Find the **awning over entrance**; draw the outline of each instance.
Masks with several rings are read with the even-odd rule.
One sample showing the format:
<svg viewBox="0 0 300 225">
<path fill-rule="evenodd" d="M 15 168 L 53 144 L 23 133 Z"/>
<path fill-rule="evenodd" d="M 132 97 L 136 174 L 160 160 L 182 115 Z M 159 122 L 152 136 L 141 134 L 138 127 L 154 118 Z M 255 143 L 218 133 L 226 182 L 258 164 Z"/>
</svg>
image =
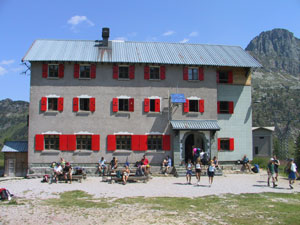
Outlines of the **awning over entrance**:
<svg viewBox="0 0 300 225">
<path fill-rule="evenodd" d="M 217 122 L 217 120 L 171 120 L 171 124 L 174 130 L 220 130 L 220 128 Z"/>
</svg>

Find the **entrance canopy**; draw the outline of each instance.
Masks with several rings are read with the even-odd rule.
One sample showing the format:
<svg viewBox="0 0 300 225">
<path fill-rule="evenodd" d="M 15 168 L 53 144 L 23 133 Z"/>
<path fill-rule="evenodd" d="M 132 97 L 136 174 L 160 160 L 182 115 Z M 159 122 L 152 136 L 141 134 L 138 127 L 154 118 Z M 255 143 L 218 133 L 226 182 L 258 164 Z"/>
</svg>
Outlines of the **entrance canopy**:
<svg viewBox="0 0 300 225">
<path fill-rule="evenodd" d="M 217 131 L 221 129 L 220 128 L 217 122 L 217 120 L 171 120 L 171 124 L 174 130 L 213 130 Z"/>
</svg>

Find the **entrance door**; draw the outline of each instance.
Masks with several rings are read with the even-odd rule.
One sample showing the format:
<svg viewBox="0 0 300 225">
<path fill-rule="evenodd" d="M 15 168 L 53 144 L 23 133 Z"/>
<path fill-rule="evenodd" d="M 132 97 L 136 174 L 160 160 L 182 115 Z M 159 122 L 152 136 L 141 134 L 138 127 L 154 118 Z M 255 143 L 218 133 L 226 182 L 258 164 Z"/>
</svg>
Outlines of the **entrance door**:
<svg viewBox="0 0 300 225">
<path fill-rule="evenodd" d="M 8 176 L 15 176 L 15 159 L 8 159 Z"/>
<path fill-rule="evenodd" d="M 195 135 L 191 134 L 189 135 L 188 135 L 185 141 L 185 161 L 187 164 L 188 159 L 191 159 L 192 162 L 193 160 L 192 146 L 194 145 L 194 136 Z"/>
</svg>

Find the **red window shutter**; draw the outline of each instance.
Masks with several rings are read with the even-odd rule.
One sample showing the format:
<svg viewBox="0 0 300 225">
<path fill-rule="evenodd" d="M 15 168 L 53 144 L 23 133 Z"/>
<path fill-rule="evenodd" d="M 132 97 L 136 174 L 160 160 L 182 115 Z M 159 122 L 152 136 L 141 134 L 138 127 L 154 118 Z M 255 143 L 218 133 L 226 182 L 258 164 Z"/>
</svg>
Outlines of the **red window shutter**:
<svg viewBox="0 0 300 225">
<path fill-rule="evenodd" d="M 42 97 L 41 100 L 41 111 L 43 112 L 47 111 L 47 97 Z"/>
<path fill-rule="evenodd" d="M 64 64 L 59 64 L 59 68 L 58 73 L 59 78 L 63 78 L 64 76 Z"/>
<path fill-rule="evenodd" d="M 118 112 L 118 98 L 113 98 L 112 106 L 113 110 L 113 112 Z"/>
<path fill-rule="evenodd" d="M 76 144 L 77 146 L 76 139 L 76 135 L 68 135 L 68 150 L 71 151 L 75 151 L 77 148 Z"/>
<path fill-rule="evenodd" d="M 79 78 L 80 69 L 80 65 L 78 64 L 74 64 L 74 78 L 77 79 Z"/>
<path fill-rule="evenodd" d="M 95 79 L 96 77 L 96 64 L 91 64 L 91 79 Z"/>
<path fill-rule="evenodd" d="M 217 71 L 216 74 L 216 82 L 219 83 L 219 71 Z"/>
<path fill-rule="evenodd" d="M 199 111 L 200 113 L 204 113 L 204 108 L 205 110 L 204 103 L 204 99 L 200 99 L 202 100 L 199 100 Z"/>
<path fill-rule="evenodd" d="M 47 78 L 48 76 L 48 64 L 43 64 L 42 67 L 42 76 L 43 78 Z"/>
<path fill-rule="evenodd" d="M 100 135 L 92 135 L 92 147 L 91 147 L 93 151 L 99 151 L 100 149 Z"/>
<path fill-rule="evenodd" d="M 148 148 L 148 136 L 146 135 L 140 135 L 140 150 L 142 151 L 146 151 Z"/>
<path fill-rule="evenodd" d="M 234 150 L 234 138 L 230 138 L 229 141 L 230 142 L 229 145 L 230 145 L 229 150 L 232 151 Z"/>
<path fill-rule="evenodd" d="M 183 105 L 184 107 L 184 111 L 185 113 L 189 112 L 189 101 L 187 98 L 186 101 Z"/>
<path fill-rule="evenodd" d="M 233 83 L 233 73 L 234 72 L 230 71 L 228 73 L 228 83 L 231 83 L 229 84 Z"/>
<path fill-rule="evenodd" d="M 150 110 L 150 99 L 146 98 L 144 100 L 144 112 L 149 112 Z"/>
<path fill-rule="evenodd" d="M 79 108 L 79 98 L 75 97 L 74 99 L 73 97 L 73 110 L 74 112 L 78 112 Z"/>
<path fill-rule="evenodd" d="M 140 150 L 140 135 L 132 135 L 131 138 L 131 150 L 136 151 Z"/>
<path fill-rule="evenodd" d="M 188 80 L 188 67 L 184 67 L 183 70 L 183 80 Z"/>
<path fill-rule="evenodd" d="M 160 99 L 155 99 L 155 112 L 160 112 Z"/>
<path fill-rule="evenodd" d="M 134 79 L 135 77 L 135 66 L 134 65 L 130 65 L 129 68 L 129 77 L 130 79 Z"/>
<path fill-rule="evenodd" d="M 171 148 L 171 144 L 170 135 L 163 135 L 163 150 L 170 150 Z"/>
<path fill-rule="evenodd" d="M 227 104 L 229 104 L 229 114 L 233 114 L 234 112 L 234 102 L 231 101 Z"/>
<path fill-rule="evenodd" d="M 220 101 L 218 101 L 217 104 L 217 112 L 219 115 L 220 111 Z"/>
<path fill-rule="evenodd" d="M 64 99 L 65 98 L 61 97 L 59 98 L 58 99 L 58 111 L 62 112 L 63 111 Z"/>
<path fill-rule="evenodd" d="M 119 69 L 117 65 L 114 65 L 113 68 L 113 79 L 118 79 L 119 75 L 118 72 L 119 74 Z"/>
<path fill-rule="evenodd" d="M 35 149 L 36 151 L 40 151 L 44 150 L 44 135 L 40 134 L 37 134 L 35 137 Z"/>
<path fill-rule="evenodd" d="M 144 69 L 144 78 L 145 80 L 149 80 L 150 78 L 150 67 L 149 66 L 145 66 Z"/>
<path fill-rule="evenodd" d="M 222 150 L 221 149 L 221 143 L 220 145 L 221 141 L 219 137 L 218 139 L 218 151 Z"/>
<path fill-rule="evenodd" d="M 60 135 L 59 138 L 59 150 L 64 151 L 68 150 L 68 135 Z"/>
<path fill-rule="evenodd" d="M 134 112 L 134 98 L 130 98 L 129 101 L 129 110 L 130 112 Z"/>
<path fill-rule="evenodd" d="M 116 136 L 114 135 L 108 135 L 107 138 L 107 151 L 115 151 L 116 149 Z"/>
<path fill-rule="evenodd" d="M 205 80 L 204 79 L 204 71 L 203 67 L 199 67 L 198 70 L 198 79 L 201 81 Z"/>
<path fill-rule="evenodd" d="M 166 76 L 165 71 L 165 66 L 160 66 L 160 78 L 161 80 L 165 80 Z"/>
<path fill-rule="evenodd" d="M 90 111 L 93 112 L 95 111 L 95 98 L 90 98 Z"/>
</svg>

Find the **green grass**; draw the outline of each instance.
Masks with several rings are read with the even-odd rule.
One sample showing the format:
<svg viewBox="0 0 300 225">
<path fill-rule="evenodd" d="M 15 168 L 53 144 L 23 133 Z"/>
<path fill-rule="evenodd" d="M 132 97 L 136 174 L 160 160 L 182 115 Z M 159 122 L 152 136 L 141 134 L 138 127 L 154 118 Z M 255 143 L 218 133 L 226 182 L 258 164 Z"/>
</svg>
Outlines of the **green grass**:
<svg viewBox="0 0 300 225">
<path fill-rule="evenodd" d="M 210 196 L 194 198 L 172 197 L 157 197 L 149 198 L 141 197 L 114 199 L 103 198 L 99 199 L 95 199 L 90 195 L 81 191 L 72 191 L 60 194 L 60 199 L 51 199 L 45 200 L 47 205 L 56 206 L 64 208 L 68 207 L 89 208 L 104 208 L 114 210 L 112 207 L 124 208 L 133 207 L 133 209 L 144 209 L 151 212 L 151 214 L 160 213 L 159 216 L 168 217 L 168 219 L 180 219 L 189 223 L 193 223 L 200 218 L 191 215 L 206 215 L 210 218 L 205 218 L 201 217 L 202 222 L 206 222 L 210 224 L 281 224 L 299 224 L 300 193 L 289 194 L 281 193 L 242 194 L 238 195 L 228 194 L 221 196 Z M 137 217 L 141 216 L 137 210 Z M 177 212 L 175 217 L 173 212 Z"/>
</svg>

